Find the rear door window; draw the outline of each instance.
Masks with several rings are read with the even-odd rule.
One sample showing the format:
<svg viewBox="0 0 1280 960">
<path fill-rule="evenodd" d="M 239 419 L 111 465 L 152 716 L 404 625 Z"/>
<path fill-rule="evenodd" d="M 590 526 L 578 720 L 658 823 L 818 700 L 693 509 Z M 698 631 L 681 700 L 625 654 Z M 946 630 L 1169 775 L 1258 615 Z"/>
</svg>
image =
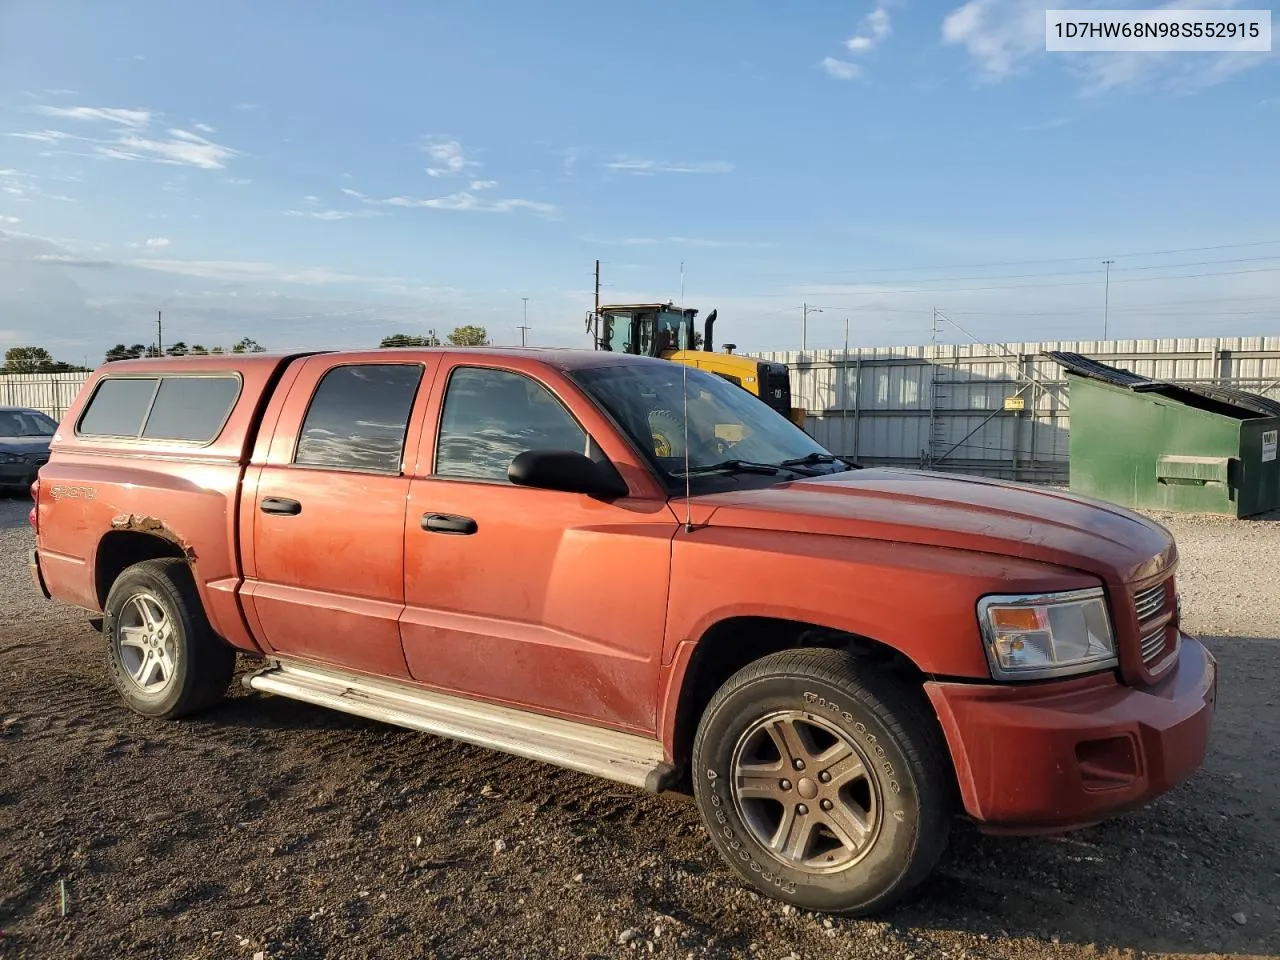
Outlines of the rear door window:
<svg viewBox="0 0 1280 960">
<path fill-rule="evenodd" d="M 353 471 L 400 474 L 409 418 L 423 372 L 421 364 L 350 364 L 336 367 L 325 373 L 315 391 L 303 422 L 293 462 L 305 466 Z"/>
<path fill-rule="evenodd" d="M 241 391 L 239 378 L 226 376 L 212 377 L 181 376 L 163 378 L 143 432 L 143 438 L 208 443 L 219 434 Z"/>
<path fill-rule="evenodd" d="M 136 438 L 140 433 L 158 383 L 157 378 L 131 378 L 116 377 L 104 379 L 100 382 L 79 422 L 78 431 L 81 435 L 103 437 L 121 437 Z"/>
</svg>

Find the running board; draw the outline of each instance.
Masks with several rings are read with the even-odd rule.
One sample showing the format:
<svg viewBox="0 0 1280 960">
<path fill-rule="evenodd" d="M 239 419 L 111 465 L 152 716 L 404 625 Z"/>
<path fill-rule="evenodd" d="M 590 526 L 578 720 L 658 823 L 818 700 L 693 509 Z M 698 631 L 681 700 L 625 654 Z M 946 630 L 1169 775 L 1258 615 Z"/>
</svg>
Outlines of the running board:
<svg viewBox="0 0 1280 960">
<path fill-rule="evenodd" d="M 664 760 L 662 743 L 645 737 L 441 693 L 405 683 L 362 677 L 309 664 L 277 660 L 272 666 L 248 675 L 242 681 L 248 687 L 352 714 L 540 761 L 656 792 L 666 789 L 674 771 Z"/>
</svg>

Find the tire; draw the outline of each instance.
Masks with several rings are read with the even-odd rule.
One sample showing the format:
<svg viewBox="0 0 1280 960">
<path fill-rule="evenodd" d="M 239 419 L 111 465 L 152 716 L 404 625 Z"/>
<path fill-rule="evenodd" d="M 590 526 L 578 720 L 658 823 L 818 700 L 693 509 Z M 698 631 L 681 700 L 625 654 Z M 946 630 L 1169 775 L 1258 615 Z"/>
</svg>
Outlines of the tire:
<svg viewBox="0 0 1280 960">
<path fill-rule="evenodd" d="M 204 613 L 189 567 L 180 559 L 168 558 L 146 561 L 127 568 L 112 585 L 104 609 L 103 634 L 107 642 L 109 672 L 118 692 L 133 711 L 152 718 L 173 719 L 206 709 L 223 699 L 235 668 L 235 652 L 214 633 Z"/>
<path fill-rule="evenodd" d="M 764 894 L 805 910 L 851 915 L 876 914 L 899 900 L 931 872 L 946 846 L 954 797 L 948 757 L 939 727 L 915 691 L 887 673 L 865 670 L 848 651 L 829 649 L 787 650 L 755 661 L 734 674 L 715 694 L 701 717 L 692 754 L 695 799 L 714 846 L 739 875 Z"/>
<path fill-rule="evenodd" d="M 685 448 L 683 421 L 669 410 L 653 410 L 647 416 L 655 456 L 666 458 L 683 457 Z"/>
</svg>

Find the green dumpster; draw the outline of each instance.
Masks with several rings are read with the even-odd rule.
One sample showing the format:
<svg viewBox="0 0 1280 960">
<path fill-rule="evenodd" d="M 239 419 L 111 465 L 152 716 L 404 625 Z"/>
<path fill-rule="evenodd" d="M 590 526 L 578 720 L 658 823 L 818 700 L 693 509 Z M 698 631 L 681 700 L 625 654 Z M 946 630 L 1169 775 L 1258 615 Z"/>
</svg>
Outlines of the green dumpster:
<svg viewBox="0 0 1280 960">
<path fill-rule="evenodd" d="M 1130 507 L 1245 517 L 1280 508 L 1280 461 L 1277 457 L 1277 437 L 1280 432 L 1280 402 L 1227 387 L 1153 380 L 1064 351 L 1044 354 L 1062 366 L 1068 381 L 1070 413 L 1069 453 L 1071 491 Z"/>
</svg>

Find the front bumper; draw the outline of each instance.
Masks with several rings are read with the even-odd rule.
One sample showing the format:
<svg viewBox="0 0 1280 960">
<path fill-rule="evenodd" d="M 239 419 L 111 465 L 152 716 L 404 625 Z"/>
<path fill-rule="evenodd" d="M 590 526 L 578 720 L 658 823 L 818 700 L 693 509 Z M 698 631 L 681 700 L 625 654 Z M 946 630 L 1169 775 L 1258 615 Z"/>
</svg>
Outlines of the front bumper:
<svg viewBox="0 0 1280 960">
<path fill-rule="evenodd" d="M 1032 834 L 1076 829 L 1144 804 L 1189 777 L 1204 759 L 1215 706 L 1217 682 L 1216 660 L 1197 640 L 1183 635 L 1177 665 L 1156 685 L 1145 689 L 1122 686 L 1112 674 L 1060 682 L 1017 686 L 930 682 L 925 686 L 946 735 L 966 811 L 988 832 Z"/>
</svg>

